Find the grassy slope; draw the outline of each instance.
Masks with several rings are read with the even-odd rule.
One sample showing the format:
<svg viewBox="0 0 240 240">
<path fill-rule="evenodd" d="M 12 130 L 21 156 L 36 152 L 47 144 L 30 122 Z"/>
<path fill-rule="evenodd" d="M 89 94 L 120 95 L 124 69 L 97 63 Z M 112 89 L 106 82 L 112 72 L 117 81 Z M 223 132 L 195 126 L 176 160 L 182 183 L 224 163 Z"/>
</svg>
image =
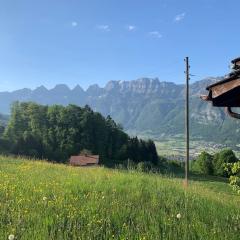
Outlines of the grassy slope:
<svg viewBox="0 0 240 240">
<path fill-rule="evenodd" d="M 188 190 L 184 190 L 181 179 L 177 179 L 131 172 L 125 172 L 101 168 L 78 168 L 41 162 L 26 161 L 19 159 L 0 157 L 0 239 L 7 239 L 8 234 L 14 234 L 19 239 L 127 239 L 209 239 L 239 239 L 240 225 L 240 198 L 232 193 L 228 185 L 224 182 L 204 181 L 192 181 Z M 182 214 L 180 220 L 175 217 L 178 213 Z"/>
</svg>

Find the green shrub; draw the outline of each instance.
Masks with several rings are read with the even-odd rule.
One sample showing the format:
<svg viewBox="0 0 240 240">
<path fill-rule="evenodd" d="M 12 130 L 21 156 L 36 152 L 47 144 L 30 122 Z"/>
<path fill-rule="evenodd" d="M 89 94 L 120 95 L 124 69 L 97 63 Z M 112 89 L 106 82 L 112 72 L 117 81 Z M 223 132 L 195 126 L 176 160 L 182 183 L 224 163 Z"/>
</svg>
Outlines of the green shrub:
<svg viewBox="0 0 240 240">
<path fill-rule="evenodd" d="M 229 175 L 225 168 L 225 164 L 230 163 L 234 163 L 238 161 L 238 160 L 234 153 L 231 149 L 225 149 L 215 154 L 213 160 L 213 166 L 214 174 L 219 176 L 228 177 L 229 177 Z"/>
<path fill-rule="evenodd" d="M 167 160 L 165 168 L 166 173 L 181 174 L 184 172 L 184 162 L 181 162 L 177 160 Z"/>
<path fill-rule="evenodd" d="M 153 170 L 153 166 L 151 162 L 139 162 L 137 165 L 137 171 L 144 172 L 151 172 L 149 171 Z"/>
<path fill-rule="evenodd" d="M 228 173 L 230 176 L 229 180 L 230 182 L 231 187 L 232 185 L 233 190 L 237 191 L 238 194 L 240 194 L 240 161 L 237 161 L 239 162 L 225 164 L 225 169 Z"/>
<path fill-rule="evenodd" d="M 192 170 L 205 175 L 212 175 L 213 173 L 213 165 L 212 160 L 213 162 L 213 156 L 208 153 L 204 151 L 204 152 L 201 153 L 193 164 L 192 169 Z"/>
</svg>

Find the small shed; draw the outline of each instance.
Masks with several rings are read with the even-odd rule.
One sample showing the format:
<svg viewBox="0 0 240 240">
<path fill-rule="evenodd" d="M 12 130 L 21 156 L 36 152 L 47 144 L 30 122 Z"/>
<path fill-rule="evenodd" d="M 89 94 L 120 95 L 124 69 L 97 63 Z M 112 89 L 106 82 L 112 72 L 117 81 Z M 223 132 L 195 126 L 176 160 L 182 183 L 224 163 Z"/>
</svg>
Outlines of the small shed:
<svg viewBox="0 0 240 240">
<path fill-rule="evenodd" d="M 98 165 L 99 161 L 99 155 L 89 155 L 85 154 L 83 155 L 75 156 L 71 156 L 69 161 L 70 165 L 75 166 L 94 166 Z"/>
</svg>

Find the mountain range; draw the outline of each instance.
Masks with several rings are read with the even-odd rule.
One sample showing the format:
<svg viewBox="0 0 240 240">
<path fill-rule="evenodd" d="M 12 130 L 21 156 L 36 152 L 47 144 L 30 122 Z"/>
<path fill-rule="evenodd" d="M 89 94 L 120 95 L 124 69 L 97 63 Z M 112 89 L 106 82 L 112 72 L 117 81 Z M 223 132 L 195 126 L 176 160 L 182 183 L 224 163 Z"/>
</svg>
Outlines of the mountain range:
<svg viewBox="0 0 240 240">
<path fill-rule="evenodd" d="M 59 104 L 63 105 L 76 104 L 81 106 L 88 105 L 94 110 L 101 113 L 105 116 L 110 115 L 114 120 L 122 125 L 127 132 L 134 134 L 145 136 L 150 136 L 156 139 L 160 139 L 169 136 L 182 136 L 184 133 L 184 122 L 185 86 L 181 84 L 177 84 L 170 82 L 162 82 L 157 78 L 142 78 L 132 81 L 109 81 L 105 87 L 100 87 L 96 84 L 90 86 L 86 91 L 78 85 L 71 90 L 66 84 L 60 84 L 51 89 L 41 86 L 33 90 L 25 88 L 11 92 L 0 92 L 0 113 L 9 115 L 11 103 L 15 101 L 31 101 L 46 105 Z M 197 139 L 204 139 L 227 143 L 234 142 L 235 145 L 240 139 L 239 134 L 240 126 L 238 121 L 227 116 L 222 109 L 212 107 L 211 104 L 202 101 L 199 96 L 204 93 L 206 86 L 217 81 L 221 80 L 221 78 L 207 78 L 190 84 L 190 109 L 191 131 L 191 137 Z"/>
</svg>

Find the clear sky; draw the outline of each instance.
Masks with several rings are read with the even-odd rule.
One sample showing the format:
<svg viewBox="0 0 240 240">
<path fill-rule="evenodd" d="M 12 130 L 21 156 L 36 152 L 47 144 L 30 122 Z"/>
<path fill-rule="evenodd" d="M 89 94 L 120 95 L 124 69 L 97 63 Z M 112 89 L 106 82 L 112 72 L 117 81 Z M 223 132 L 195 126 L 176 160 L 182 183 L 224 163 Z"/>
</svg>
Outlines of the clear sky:
<svg viewBox="0 0 240 240">
<path fill-rule="evenodd" d="M 162 81 L 184 82 L 184 57 L 189 55 L 191 64 L 191 71 L 195 76 L 193 81 L 209 76 L 221 76 L 229 71 L 228 66 L 231 59 L 240 56 L 240 34 L 239 30 L 240 22 L 240 0 L 234 0 L 98 0 L 0 0 L 0 91 L 19 89 L 25 87 L 33 88 L 42 85 L 50 88 L 59 83 L 65 83 L 72 87 L 78 84 L 85 88 L 96 83 L 103 87 L 110 80 L 131 80 L 142 77 L 158 77 Z"/>
</svg>

